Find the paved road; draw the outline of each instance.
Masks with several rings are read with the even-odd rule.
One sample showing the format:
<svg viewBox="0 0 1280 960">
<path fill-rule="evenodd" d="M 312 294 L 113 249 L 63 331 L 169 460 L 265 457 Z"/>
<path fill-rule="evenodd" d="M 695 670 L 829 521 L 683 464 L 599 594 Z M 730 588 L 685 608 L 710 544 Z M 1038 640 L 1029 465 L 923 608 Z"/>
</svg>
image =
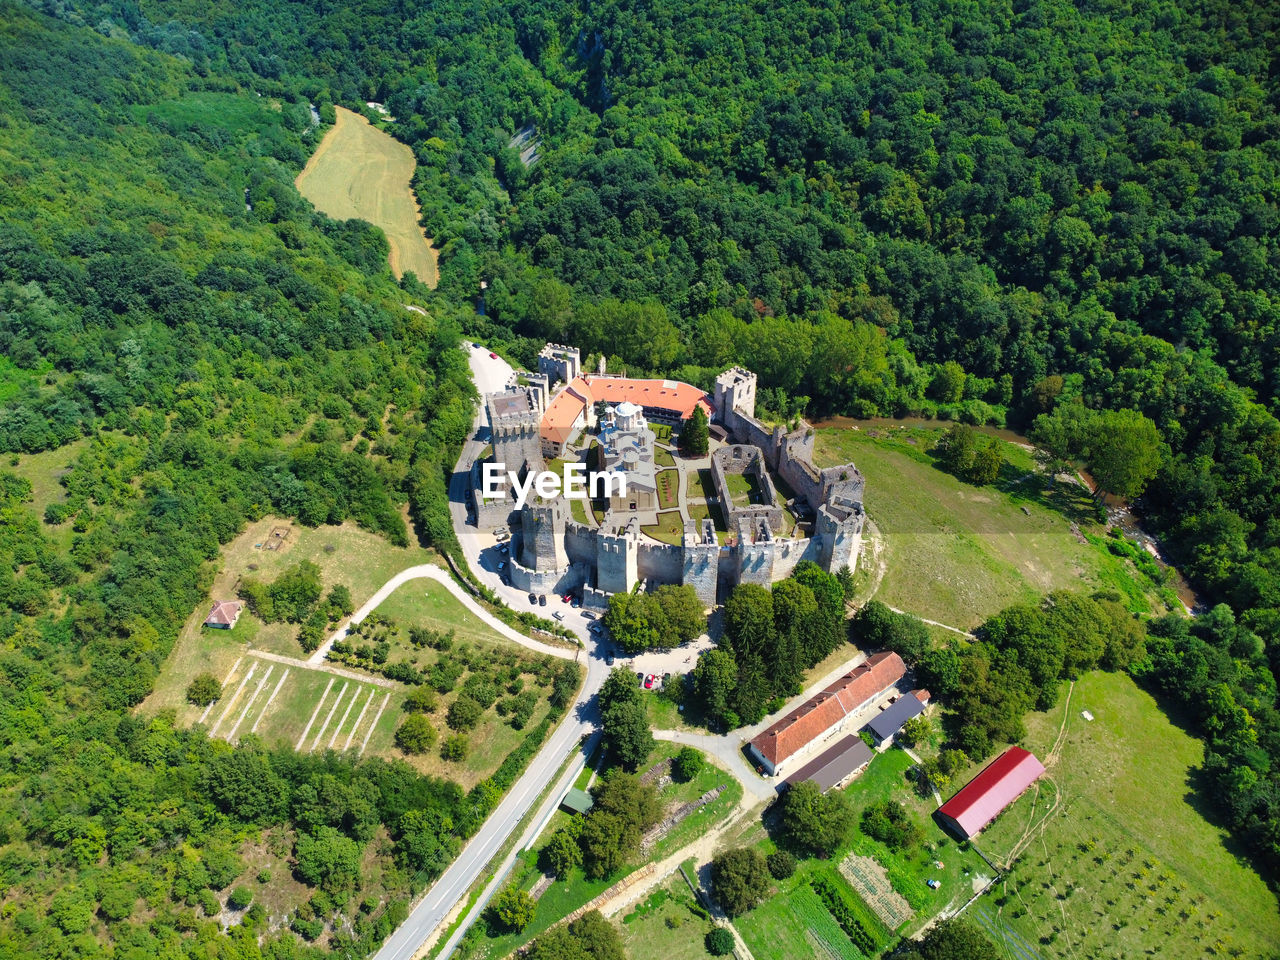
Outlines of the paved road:
<svg viewBox="0 0 1280 960">
<path fill-rule="evenodd" d="M 530 814 L 538 797 L 565 760 L 575 751 L 582 752 L 582 740 L 596 729 L 598 718 L 597 694 L 609 672 L 601 652 L 598 656 L 587 619 L 566 616 L 566 625 L 583 639 L 585 647 L 578 659 L 586 664 L 586 679 L 574 706 L 493 812 L 446 871 L 438 878 L 407 918 L 375 955 L 376 960 L 410 960 L 480 877 L 485 867 Z M 474 527 L 467 527 L 465 497 L 469 467 L 485 444 L 474 437 L 484 423 L 483 406 L 476 415 L 473 437 L 464 447 L 450 483 L 450 508 L 471 570 L 485 585 L 497 591 L 514 609 L 529 609 L 526 595 L 501 584 L 493 557 L 480 558 L 485 545 Z M 468 347 L 471 369 L 480 395 L 503 388 L 513 372 L 504 361 L 491 359 L 484 348 Z M 464 922 L 449 942 L 454 945 L 467 928 Z M 559 648 L 547 648 L 562 656 L 567 652 Z M 522 636 L 519 641 L 527 645 L 534 641 Z M 550 608 L 538 610 L 545 616 Z"/>
</svg>

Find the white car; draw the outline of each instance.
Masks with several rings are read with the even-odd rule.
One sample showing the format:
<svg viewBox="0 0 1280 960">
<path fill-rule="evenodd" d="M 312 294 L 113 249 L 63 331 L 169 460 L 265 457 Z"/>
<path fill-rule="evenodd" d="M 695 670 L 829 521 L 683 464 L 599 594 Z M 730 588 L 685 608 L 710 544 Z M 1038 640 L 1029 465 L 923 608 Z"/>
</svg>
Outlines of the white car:
<svg viewBox="0 0 1280 960">
<path fill-rule="evenodd" d="M 558 621 L 564 621 L 564 615 L 559 611 L 553 612 L 553 617 Z"/>
</svg>

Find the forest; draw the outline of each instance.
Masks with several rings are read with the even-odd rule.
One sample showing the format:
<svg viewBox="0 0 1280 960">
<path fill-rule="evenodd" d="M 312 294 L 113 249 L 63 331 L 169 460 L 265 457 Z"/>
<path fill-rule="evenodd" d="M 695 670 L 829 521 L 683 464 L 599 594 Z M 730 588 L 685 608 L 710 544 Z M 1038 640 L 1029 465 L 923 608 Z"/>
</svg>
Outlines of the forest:
<svg viewBox="0 0 1280 960">
<path fill-rule="evenodd" d="M 0 450 L 20 454 L 78 445 L 63 504 L 36 516 L 28 481 L 0 466 L 0 636 L 5 884 L 44 906 L 0 920 L 3 949 L 15 955 L 91 953 L 88 942 L 161 956 L 154 923 L 83 919 L 109 874 L 165 907 L 169 932 L 191 921 L 180 891 L 150 893 L 138 876 L 166 876 L 164 843 L 93 854 L 86 837 L 184 822 L 163 811 L 203 804 L 183 750 L 141 750 L 126 711 L 145 696 L 182 620 L 204 596 L 216 552 L 247 520 L 272 510 L 311 524 L 351 519 L 400 543 L 415 535 L 451 550 L 443 473 L 470 420 L 471 389 L 456 341 L 466 333 L 527 362 L 549 337 L 608 355 L 610 367 L 679 377 L 704 386 L 730 362 L 758 371 L 762 413 L 773 418 L 918 414 L 1028 428 L 1053 459 L 1136 463 L 1119 485 L 1202 595 L 1206 616 L 1148 624 L 1142 658 L 1118 658 L 1206 739 L 1204 793 L 1264 874 L 1280 868 L 1280 523 L 1280 136 L 1277 8 L 1264 2 L 893 0 L 875 6 L 694 0 L 677 8 L 623 0 L 442 3 L 150 0 L 7 0 L 0 12 Z M 314 214 L 291 185 L 318 136 L 308 112 L 368 100 L 387 103 L 395 135 L 414 148 L 424 226 L 441 252 L 439 288 L 393 282 L 378 231 Z M 970 670 L 1000 670 L 1024 635 L 995 624 Z M 537 129 L 538 160 L 527 168 L 508 143 L 527 124 Z M 1022 703 L 1034 704 L 1058 681 L 1049 664 L 1038 684 L 1018 673 Z M 1050 609 L 1017 613 L 1018 630 L 1043 639 Z M 229 814 L 202 805 L 192 822 L 242 830 Z M 751 716 L 788 682 L 733 706 Z M 54 922 L 50 897 L 82 896 Z M 1119 426 L 1130 445 L 1099 443 L 1104 429 Z M 402 310 L 406 295 L 429 307 L 428 318 Z M 263 950 L 304 950 L 287 936 Z"/>
</svg>

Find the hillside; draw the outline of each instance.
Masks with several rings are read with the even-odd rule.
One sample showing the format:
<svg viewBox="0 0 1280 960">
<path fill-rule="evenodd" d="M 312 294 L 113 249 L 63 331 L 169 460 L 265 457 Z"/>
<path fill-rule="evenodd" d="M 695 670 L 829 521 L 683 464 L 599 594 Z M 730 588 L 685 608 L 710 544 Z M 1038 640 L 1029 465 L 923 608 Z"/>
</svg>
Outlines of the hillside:
<svg viewBox="0 0 1280 960">
<path fill-rule="evenodd" d="M 316 137 L 305 99 L 284 87 L 263 94 L 197 73 L 189 62 L 0 5 L 0 380 L 0 490 L 4 520 L 0 542 L 0 745 L 6 777 L 0 792 L 5 910 L 0 952 L 24 956 L 166 955 L 178 938 L 221 913 L 231 882 L 253 863 L 275 863 L 312 835 L 328 843 L 326 867 L 297 867 L 310 890 L 277 865 L 280 904 L 311 902 L 315 937 L 360 881 L 348 864 L 360 856 L 380 909 L 335 936 L 357 946 L 381 938 L 415 886 L 438 868 L 426 847 L 411 855 L 390 841 L 406 837 L 402 802 L 449 823 L 432 827 L 433 844 L 444 850 L 470 832 L 484 806 L 467 805 L 461 789 L 401 765 L 330 757 L 286 762 L 251 741 L 239 750 L 174 725 L 172 711 L 140 720 L 130 710 L 149 693 L 183 623 L 206 601 L 221 549 L 250 520 L 275 511 L 310 525 L 350 521 L 395 544 L 409 543 L 404 504 L 426 512 L 470 417 L 471 386 L 452 320 L 404 310 L 411 297 L 389 275 L 383 235 L 358 222 L 337 223 L 312 212 L 291 185 Z M 252 908 L 234 934 L 210 949 L 269 949 L 277 939 L 296 952 L 301 940 L 267 925 L 265 908 Z M 300 804 L 320 789 L 327 798 L 323 815 L 305 815 Z"/>
</svg>

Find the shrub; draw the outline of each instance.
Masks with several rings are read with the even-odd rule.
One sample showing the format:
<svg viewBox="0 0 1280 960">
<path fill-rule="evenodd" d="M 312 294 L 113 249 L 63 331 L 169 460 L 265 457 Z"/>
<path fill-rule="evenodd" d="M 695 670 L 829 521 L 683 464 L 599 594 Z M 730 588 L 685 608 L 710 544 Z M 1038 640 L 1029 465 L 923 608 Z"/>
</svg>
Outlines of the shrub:
<svg viewBox="0 0 1280 960">
<path fill-rule="evenodd" d="M 203 672 L 195 677 L 188 686 L 186 690 L 186 698 L 191 704 L 202 707 L 206 706 L 220 698 L 222 694 L 221 682 L 212 674 L 208 672 Z"/>
<path fill-rule="evenodd" d="M 735 942 L 732 934 L 727 928 L 717 926 L 706 934 L 705 945 L 707 952 L 714 956 L 724 956 L 730 954 L 735 949 Z"/>
<path fill-rule="evenodd" d="M 450 728 L 459 732 L 471 731 L 479 722 L 484 710 L 480 703 L 466 695 L 460 695 L 449 708 L 446 721 Z"/>
<path fill-rule="evenodd" d="M 705 766 L 705 759 L 701 752 L 691 747 L 686 746 L 679 751 L 672 762 L 672 769 L 677 780 L 681 782 L 688 782 L 695 779 Z"/>
<path fill-rule="evenodd" d="M 206 888 L 199 891 L 197 895 L 199 904 L 207 917 L 216 917 L 221 911 L 221 904 L 218 898 L 212 890 Z"/>
<path fill-rule="evenodd" d="M 395 742 L 400 749 L 409 754 L 423 754 L 433 746 L 437 737 L 436 730 L 423 714 L 414 713 L 408 716 L 396 731 Z"/>
<path fill-rule="evenodd" d="M 770 874 L 777 880 L 783 880 L 792 876 L 796 870 L 797 864 L 796 856 L 785 850 L 779 850 L 767 856 L 767 863 Z"/>
<path fill-rule="evenodd" d="M 432 712 L 438 707 L 439 696 L 433 688 L 424 685 L 415 687 L 406 697 L 404 703 L 404 709 L 409 712 L 428 713 Z"/>
<path fill-rule="evenodd" d="M 227 901 L 227 907 L 232 910 L 239 911 L 246 909 L 253 901 L 253 895 L 252 891 L 245 887 L 237 887 L 230 894 Z"/>
<path fill-rule="evenodd" d="M 469 748 L 469 739 L 463 734 L 455 734 L 446 738 L 441 745 L 441 757 L 447 761 L 460 762 L 466 758 Z"/>
</svg>

